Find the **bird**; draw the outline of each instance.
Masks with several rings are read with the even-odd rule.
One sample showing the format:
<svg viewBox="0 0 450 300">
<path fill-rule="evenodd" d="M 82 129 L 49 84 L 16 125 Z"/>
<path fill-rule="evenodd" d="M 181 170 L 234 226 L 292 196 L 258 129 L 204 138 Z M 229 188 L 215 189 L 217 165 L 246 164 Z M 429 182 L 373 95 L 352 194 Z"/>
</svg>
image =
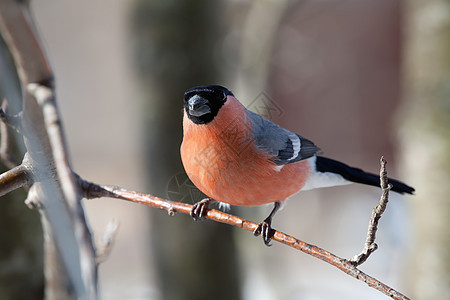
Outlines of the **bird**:
<svg viewBox="0 0 450 300">
<path fill-rule="evenodd" d="M 265 244 L 269 247 L 274 231 L 271 226 L 273 217 L 287 198 L 300 191 L 346 184 L 354 182 L 374 186 L 380 186 L 379 176 L 323 156 L 321 149 L 308 139 L 290 131 L 247 109 L 237 99 L 231 91 L 221 85 L 206 85 L 189 88 L 184 94 L 183 125 L 183 137 L 180 149 L 182 163 L 189 178 L 196 187 L 208 197 L 194 204 L 190 214 L 196 220 L 204 218 L 210 203 L 214 201 L 237 206 L 257 206 L 270 203 L 275 204 L 268 217 L 256 227 L 253 233 L 257 236 L 261 235 Z M 388 182 L 392 185 L 391 190 L 403 194 L 413 194 L 415 189 L 397 180 L 388 178 Z"/>
</svg>

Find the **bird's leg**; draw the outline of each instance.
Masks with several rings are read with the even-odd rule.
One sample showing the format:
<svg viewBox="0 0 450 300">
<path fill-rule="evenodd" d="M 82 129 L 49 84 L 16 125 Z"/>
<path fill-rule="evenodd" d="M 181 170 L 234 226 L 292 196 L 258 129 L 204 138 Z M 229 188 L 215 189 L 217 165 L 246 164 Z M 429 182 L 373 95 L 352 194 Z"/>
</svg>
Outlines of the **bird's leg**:
<svg viewBox="0 0 450 300">
<path fill-rule="evenodd" d="M 204 218 L 205 218 L 206 213 L 209 205 L 212 201 L 215 201 L 211 198 L 206 198 L 194 204 L 192 209 L 191 210 L 190 214 L 196 222 L 197 221 Z"/>
<path fill-rule="evenodd" d="M 272 219 L 275 214 L 279 209 L 281 205 L 280 202 L 274 202 L 274 207 L 270 214 L 269 215 L 263 222 L 259 223 L 257 227 L 253 232 L 255 236 L 259 236 L 261 233 L 264 242 L 266 246 L 271 246 L 270 243 L 274 233 L 274 231 L 271 227 Z"/>
</svg>

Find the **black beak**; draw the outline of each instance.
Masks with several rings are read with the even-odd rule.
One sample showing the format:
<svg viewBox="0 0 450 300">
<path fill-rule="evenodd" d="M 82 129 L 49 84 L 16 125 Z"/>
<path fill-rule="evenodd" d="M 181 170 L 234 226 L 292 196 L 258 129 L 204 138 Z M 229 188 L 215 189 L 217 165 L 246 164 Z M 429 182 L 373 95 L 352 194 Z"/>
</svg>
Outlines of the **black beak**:
<svg viewBox="0 0 450 300">
<path fill-rule="evenodd" d="M 189 114 L 196 117 L 199 117 L 203 115 L 211 112 L 211 110 L 208 104 L 208 100 L 207 100 L 203 98 L 198 95 L 195 95 L 188 100 L 188 104 Z"/>
</svg>

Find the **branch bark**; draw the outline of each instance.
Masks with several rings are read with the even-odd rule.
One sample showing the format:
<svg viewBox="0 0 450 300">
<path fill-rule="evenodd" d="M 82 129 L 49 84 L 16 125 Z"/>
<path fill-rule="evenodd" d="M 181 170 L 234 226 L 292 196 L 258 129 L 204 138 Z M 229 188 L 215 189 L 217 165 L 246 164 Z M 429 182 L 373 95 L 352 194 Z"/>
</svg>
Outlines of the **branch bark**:
<svg viewBox="0 0 450 300">
<path fill-rule="evenodd" d="M 24 162 L 24 163 L 18 166 L 13 168 L 6 172 L 0 175 L 0 181 L 1 185 L 0 192 L 0 197 L 25 185 L 32 183 L 32 177 L 30 169 L 28 163 Z"/>
</svg>

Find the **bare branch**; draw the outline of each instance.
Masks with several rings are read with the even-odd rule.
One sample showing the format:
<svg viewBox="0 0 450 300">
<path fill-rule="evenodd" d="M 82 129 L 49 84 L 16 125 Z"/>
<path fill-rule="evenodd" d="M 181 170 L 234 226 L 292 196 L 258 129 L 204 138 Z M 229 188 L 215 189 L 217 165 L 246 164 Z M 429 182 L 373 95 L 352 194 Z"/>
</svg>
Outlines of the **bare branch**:
<svg viewBox="0 0 450 300">
<path fill-rule="evenodd" d="M 63 263 L 65 268 L 58 268 L 57 272 L 66 271 L 76 298 L 97 299 L 97 266 L 95 262 L 95 250 L 82 206 L 80 194 L 68 160 L 68 153 L 64 139 L 54 95 L 53 73 L 42 46 L 30 13 L 28 1 L 2 0 L 0 4 L 0 32 L 14 60 L 18 73 L 21 85 L 24 89 L 22 126 L 25 145 L 29 153 L 34 181 L 40 183 L 39 193 L 31 198 L 35 201 L 42 203 L 41 215 L 48 226 L 44 226 L 45 234 L 48 238 L 45 243 L 56 243 L 56 245 L 46 245 L 45 249 L 58 249 L 60 256 L 54 255 L 47 256 L 46 264 L 57 265 Z M 50 288 L 54 287 L 51 283 L 47 282 Z M 63 285 L 60 289 L 67 289 Z M 50 262 L 51 258 L 56 261 Z"/>
<path fill-rule="evenodd" d="M 42 82 L 42 80 L 51 80 L 53 73 L 47 59 L 40 42 L 38 34 L 28 10 L 28 5 L 27 1 L 5 0 L 0 1 L 0 12 L 1 10 L 0 23 L 1 33 L 15 61 L 19 76 L 22 82 L 26 84 L 33 82 Z M 33 60 L 28 59 L 33 57 Z"/>
<path fill-rule="evenodd" d="M 49 219 L 45 215 L 45 211 L 40 209 L 41 215 L 41 220 L 44 233 L 44 272 L 46 280 L 45 297 L 44 295 L 45 300 L 74 299 L 78 298 L 75 296 L 76 290 L 67 270 L 65 264 L 59 263 L 58 262 L 64 261 L 61 252 L 58 248 L 52 237 L 53 235 L 53 226 L 49 223 Z M 35 203 L 42 203 L 41 198 L 43 194 L 42 189 L 38 188 L 35 191 Z M 32 185 L 37 187 L 37 184 Z"/>
<path fill-rule="evenodd" d="M 371 287 L 394 299 L 400 299 L 405 300 L 409 298 L 397 291 L 358 269 L 355 265 L 351 263 L 347 260 L 339 257 L 319 247 L 304 242 L 284 233 L 275 230 L 273 238 L 276 241 L 315 257 L 332 265 L 349 275 L 359 280 L 364 282 Z M 137 203 L 167 211 L 169 216 L 173 216 L 176 212 L 190 215 L 193 205 L 167 200 L 154 196 L 134 191 L 129 191 L 120 187 L 114 186 L 101 186 L 91 182 L 86 181 L 78 177 L 80 186 L 83 190 L 85 197 L 89 199 L 104 197 L 116 198 Z M 214 221 L 231 225 L 248 231 L 253 232 L 258 225 L 256 223 L 213 209 L 208 209 L 205 218 Z"/>
<path fill-rule="evenodd" d="M 28 184 L 32 183 L 32 175 L 29 169 L 24 163 L 18 166 L 11 169 L 0 175 L 0 197 L 10 192 Z"/>
<path fill-rule="evenodd" d="M 378 205 L 373 208 L 369 224 L 365 243 L 363 249 L 360 254 L 356 255 L 349 260 L 350 263 L 357 266 L 365 262 L 370 255 L 376 250 L 377 250 L 378 246 L 375 242 L 376 237 L 376 233 L 378 226 L 379 220 L 386 208 L 388 201 L 389 192 L 393 185 L 388 184 L 388 180 L 386 168 L 387 161 L 382 156 L 379 163 L 381 164 L 380 171 L 380 185 L 382 189 L 382 194 Z"/>
<path fill-rule="evenodd" d="M 35 83 L 30 83 L 27 87 L 28 91 L 33 95 L 42 109 L 46 132 L 47 132 L 52 152 L 57 175 L 62 189 L 65 200 L 71 210 L 69 212 L 72 217 L 73 228 L 77 241 L 81 258 L 81 270 L 84 282 L 90 291 L 91 297 L 96 297 L 97 275 L 97 265 L 95 261 L 96 253 L 92 240 L 92 236 L 88 227 L 86 217 L 81 202 L 81 196 L 68 159 L 68 152 L 64 137 L 54 94 L 53 88 Z"/>
</svg>

